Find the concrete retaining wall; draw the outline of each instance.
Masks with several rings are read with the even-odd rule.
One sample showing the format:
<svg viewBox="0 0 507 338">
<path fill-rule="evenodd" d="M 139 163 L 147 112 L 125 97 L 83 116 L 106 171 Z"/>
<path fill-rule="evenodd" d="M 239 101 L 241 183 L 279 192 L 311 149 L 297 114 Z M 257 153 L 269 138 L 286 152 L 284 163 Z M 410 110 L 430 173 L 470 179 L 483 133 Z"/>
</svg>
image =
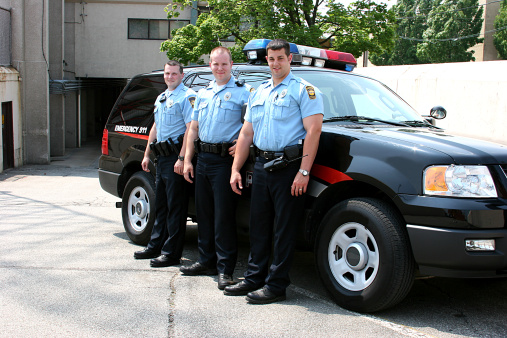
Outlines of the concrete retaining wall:
<svg viewBox="0 0 507 338">
<path fill-rule="evenodd" d="M 384 83 L 397 93 L 422 115 L 428 115 L 431 108 L 437 105 L 443 106 L 447 111 L 447 118 L 437 121 L 436 125 L 458 134 L 474 137 L 507 145 L 507 61 L 488 61 L 486 62 L 455 63 L 420 65 L 392 66 L 357 68 L 354 72 L 374 78 Z"/>
</svg>

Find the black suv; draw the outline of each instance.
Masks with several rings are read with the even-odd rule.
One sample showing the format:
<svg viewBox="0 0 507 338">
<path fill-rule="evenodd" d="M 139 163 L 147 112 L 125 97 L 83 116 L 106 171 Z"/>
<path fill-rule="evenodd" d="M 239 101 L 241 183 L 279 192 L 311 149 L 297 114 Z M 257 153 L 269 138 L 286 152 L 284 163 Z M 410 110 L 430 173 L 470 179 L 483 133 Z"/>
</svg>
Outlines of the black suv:
<svg viewBox="0 0 507 338">
<path fill-rule="evenodd" d="M 400 303 L 410 290 L 416 274 L 449 277 L 507 277 L 507 147 L 500 145 L 452 135 L 433 125 L 432 117 L 422 117 L 397 95 L 378 81 L 346 71 L 294 64 L 291 72 L 319 88 L 324 94 L 325 116 L 318 154 L 312 168 L 306 208 L 306 216 L 299 225 L 306 241 L 314 249 L 319 276 L 339 306 L 362 312 L 374 312 Z M 148 174 L 142 171 L 141 163 L 153 117 L 153 105 L 157 95 L 166 89 L 161 71 L 133 77 L 118 99 L 105 126 L 99 168 L 99 180 L 104 190 L 123 199 L 121 204 L 124 228 L 134 243 L 144 244 L 148 242 L 154 220 L 154 157 Z M 234 65 L 234 76 L 255 87 L 270 77 L 269 67 L 255 63 L 255 54 L 249 54 L 254 64 Z M 252 180 L 252 163 L 248 161 L 243 170 L 245 191 L 236 217 L 240 227 L 248 227 L 249 198 L 248 188 Z M 184 83 L 196 91 L 207 84 L 213 75 L 208 67 L 186 68 Z M 320 55 L 320 65 L 351 69 L 350 63 L 331 62 Z M 293 59 L 299 63 L 316 63 L 304 56 L 312 53 L 304 52 Z M 440 106 L 430 114 L 436 118 L 445 118 L 445 111 Z M 188 216 L 194 219 L 195 211 L 192 199 Z"/>
</svg>

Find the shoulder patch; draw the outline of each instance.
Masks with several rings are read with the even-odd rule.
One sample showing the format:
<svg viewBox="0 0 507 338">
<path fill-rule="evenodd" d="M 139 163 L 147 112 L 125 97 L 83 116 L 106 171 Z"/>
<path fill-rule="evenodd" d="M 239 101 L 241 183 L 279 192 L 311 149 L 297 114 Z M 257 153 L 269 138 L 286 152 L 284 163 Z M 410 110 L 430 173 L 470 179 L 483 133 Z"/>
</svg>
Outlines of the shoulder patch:
<svg viewBox="0 0 507 338">
<path fill-rule="evenodd" d="M 196 99 L 196 97 L 194 96 L 190 96 L 192 97 L 188 97 L 188 99 L 190 103 L 192 108 L 194 108 L 194 103 Z"/>
<path fill-rule="evenodd" d="M 305 87 L 309 97 L 311 100 L 316 99 L 316 97 L 315 90 L 313 86 L 307 86 Z"/>
</svg>

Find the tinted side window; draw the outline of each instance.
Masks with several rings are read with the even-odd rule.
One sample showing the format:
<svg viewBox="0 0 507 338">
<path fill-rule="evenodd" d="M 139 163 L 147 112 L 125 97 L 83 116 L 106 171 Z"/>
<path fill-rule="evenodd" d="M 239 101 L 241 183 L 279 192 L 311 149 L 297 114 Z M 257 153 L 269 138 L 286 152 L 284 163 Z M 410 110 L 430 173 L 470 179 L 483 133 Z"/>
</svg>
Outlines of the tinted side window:
<svg viewBox="0 0 507 338">
<path fill-rule="evenodd" d="M 272 75 L 268 72 L 240 72 L 237 76 L 237 78 L 241 80 L 245 80 L 245 84 L 246 83 L 257 89 L 260 84 L 265 81 L 270 79 Z"/>
<path fill-rule="evenodd" d="M 191 76 L 188 77 L 184 82 L 187 87 L 191 88 L 196 92 L 197 92 L 202 88 L 208 86 L 209 82 L 213 80 L 214 78 L 212 72 L 207 72 L 209 73 L 199 73 L 195 75 Z"/>
<path fill-rule="evenodd" d="M 121 97 L 117 101 L 114 109 L 109 121 L 112 124 L 133 126 L 148 127 L 148 132 L 153 120 L 154 103 L 158 95 L 164 91 L 167 87 L 161 74 L 156 76 L 152 76 L 135 78 L 131 81 Z"/>
</svg>

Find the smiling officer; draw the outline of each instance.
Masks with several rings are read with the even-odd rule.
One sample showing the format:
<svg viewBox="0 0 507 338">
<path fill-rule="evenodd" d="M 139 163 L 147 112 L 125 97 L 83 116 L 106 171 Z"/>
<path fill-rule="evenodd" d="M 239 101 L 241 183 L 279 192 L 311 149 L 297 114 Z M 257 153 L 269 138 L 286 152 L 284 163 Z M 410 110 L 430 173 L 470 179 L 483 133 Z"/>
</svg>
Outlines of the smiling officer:
<svg viewBox="0 0 507 338">
<path fill-rule="evenodd" d="M 225 287 L 224 295 L 246 295 L 249 303 L 262 304 L 280 301 L 286 299 L 286 289 L 290 283 L 289 273 L 294 251 L 297 226 L 304 217 L 305 195 L 308 185 L 310 171 L 317 152 L 322 127 L 323 113 L 323 101 L 321 92 L 309 83 L 293 75 L 290 69 L 292 58 L 289 45 L 285 40 L 275 39 L 266 46 L 268 64 L 272 74 L 272 79 L 262 83 L 249 99 L 244 125 L 239 136 L 230 181 L 231 187 L 236 193 L 241 194 L 242 184 L 240 170 L 249 155 L 249 148 L 253 141 L 257 155 L 254 171 L 251 195 L 250 226 L 250 244 L 251 248 L 248 265 L 244 280 L 238 284 Z M 269 264 L 272 249 L 272 237 L 274 241 L 272 262 Z M 280 158 L 275 165 L 267 162 Z M 275 231 L 273 237 L 273 227 L 275 223 Z"/>
<path fill-rule="evenodd" d="M 191 160 L 196 149 L 198 156 L 195 177 L 195 198 L 198 227 L 198 237 L 199 261 L 190 266 L 184 266 L 180 268 L 181 272 L 186 275 L 212 275 L 218 273 L 218 288 L 222 290 L 225 286 L 233 284 L 233 272 L 235 268 L 237 257 L 237 237 L 235 217 L 237 201 L 237 196 L 231 189 L 229 182 L 235 147 L 234 143 L 242 126 L 241 117 L 242 106 L 246 103 L 250 94 L 250 87 L 234 79 L 231 74 L 233 64 L 230 52 L 226 47 L 217 47 L 210 53 L 210 67 L 215 78 L 209 85 L 198 92 L 190 126 L 184 165 L 184 177 L 191 183 L 194 176 L 194 170 Z M 196 138 L 200 138 L 197 142 L 193 143 Z"/>
<path fill-rule="evenodd" d="M 164 80 L 168 88 L 156 98 L 154 114 L 154 123 L 149 133 L 148 142 L 141 165 L 143 170 L 149 172 L 148 165 L 150 161 L 151 144 L 156 138 L 158 142 L 154 146 L 157 157 L 156 184 L 156 217 L 151 236 L 150 241 L 145 249 L 134 253 L 136 259 L 151 259 L 150 263 L 151 267 L 164 267 L 180 264 L 184 241 L 188 206 L 189 186 L 183 177 L 183 161 L 186 148 L 185 147 L 186 132 L 190 122 L 193 105 L 196 93 L 182 83 L 184 75 L 182 65 L 175 61 L 169 61 L 164 67 Z"/>
</svg>

